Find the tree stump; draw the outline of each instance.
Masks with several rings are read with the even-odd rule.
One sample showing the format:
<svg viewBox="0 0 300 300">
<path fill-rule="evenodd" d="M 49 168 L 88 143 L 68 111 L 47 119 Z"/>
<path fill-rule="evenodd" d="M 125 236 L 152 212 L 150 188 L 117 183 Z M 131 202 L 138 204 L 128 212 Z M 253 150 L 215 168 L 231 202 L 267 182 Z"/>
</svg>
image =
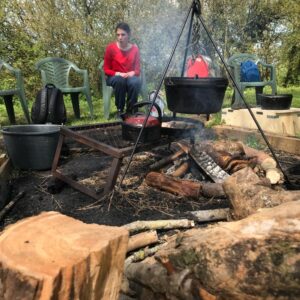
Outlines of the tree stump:
<svg viewBox="0 0 300 300">
<path fill-rule="evenodd" d="M 39 215 L 22 220 L 6 228 L 0 237 L 0 299 L 6 300 L 67 299 L 118 299 L 124 263 L 128 241 L 128 231 L 122 228 L 105 226 L 94 224 L 86 224 L 80 221 L 56 212 L 46 212 Z"/>
</svg>

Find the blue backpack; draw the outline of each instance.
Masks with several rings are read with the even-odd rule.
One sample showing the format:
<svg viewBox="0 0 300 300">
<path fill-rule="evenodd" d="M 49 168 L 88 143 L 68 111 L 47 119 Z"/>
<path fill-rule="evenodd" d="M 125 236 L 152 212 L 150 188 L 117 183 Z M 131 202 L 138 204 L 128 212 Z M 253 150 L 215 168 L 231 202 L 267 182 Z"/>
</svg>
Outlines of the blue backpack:
<svg viewBox="0 0 300 300">
<path fill-rule="evenodd" d="M 253 61 L 249 60 L 246 61 L 241 63 L 241 82 L 259 82 L 260 80 L 260 75 L 258 67 Z"/>
</svg>

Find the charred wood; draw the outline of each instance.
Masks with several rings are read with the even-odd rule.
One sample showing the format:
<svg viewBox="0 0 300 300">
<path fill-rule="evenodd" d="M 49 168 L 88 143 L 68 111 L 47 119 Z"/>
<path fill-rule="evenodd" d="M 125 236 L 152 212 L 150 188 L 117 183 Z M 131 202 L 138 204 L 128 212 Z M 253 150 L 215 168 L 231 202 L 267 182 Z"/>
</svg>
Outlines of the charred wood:
<svg viewBox="0 0 300 300">
<path fill-rule="evenodd" d="M 151 165 L 150 166 L 150 170 L 157 170 L 163 167 L 169 163 L 175 160 L 184 154 L 186 153 L 182 150 L 179 150 L 173 154 L 163 158 L 160 160 Z"/>
<path fill-rule="evenodd" d="M 18 193 L 10 202 L 6 204 L 2 210 L 0 212 L 0 221 L 1 221 L 11 208 L 25 195 L 25 192 L 23 191 L 19 193 Z"/>
</svg>

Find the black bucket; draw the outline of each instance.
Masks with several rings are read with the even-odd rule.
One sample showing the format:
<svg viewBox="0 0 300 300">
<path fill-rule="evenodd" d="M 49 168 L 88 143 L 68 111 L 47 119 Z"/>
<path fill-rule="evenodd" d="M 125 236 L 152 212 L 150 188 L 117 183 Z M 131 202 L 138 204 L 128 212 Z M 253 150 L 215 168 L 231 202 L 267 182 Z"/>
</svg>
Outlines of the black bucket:
<svg viewBox="0 0 300 300">
<path fill-rule="evenodd" d="M 216 77 L 202 78 L 170 77 L 166 77 L 164 81 L 165 86 L 168 109 L 173 112 L 192 114 L 209 114 L 218 112 L 221 110 L 226 89 L 228 85 L 228 79 Z"/>
<path fill-rule="evenodd" d="M 1 131 L 3 135 L 5 147 L 14 167 L 18 169 L 29 170 L 27 169 L 36 170 L 47 170 L 51 168 L 57 145 L 59 136 L 60 126 L 56 125 L 15 125 L 4 127 Z"/>
</svg>

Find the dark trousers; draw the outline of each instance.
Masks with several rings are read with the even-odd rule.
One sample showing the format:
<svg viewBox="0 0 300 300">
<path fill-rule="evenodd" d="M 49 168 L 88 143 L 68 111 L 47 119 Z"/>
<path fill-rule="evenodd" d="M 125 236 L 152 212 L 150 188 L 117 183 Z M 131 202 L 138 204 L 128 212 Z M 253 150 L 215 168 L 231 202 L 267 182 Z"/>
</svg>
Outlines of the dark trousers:
<svg viewBox="0 0 300 300">
<path fill-rule="evenodd" d="M 113 87 L 115 96 L 115 104 L 118 110 L 123 111 L 125 106 L 126 101 L 127 100 L 127 105 L 129 107 L 137 102 L 138 96 L 141 86 L 141 82 L 140 78 L 135 76 L 128 78 L 124 78 L 120 76 L 108 76 L 106 80 L 107 84 L 108 85 Z M 126 99 L 126 93 L 127 95 L 127 99 Z"/>
</svg>

